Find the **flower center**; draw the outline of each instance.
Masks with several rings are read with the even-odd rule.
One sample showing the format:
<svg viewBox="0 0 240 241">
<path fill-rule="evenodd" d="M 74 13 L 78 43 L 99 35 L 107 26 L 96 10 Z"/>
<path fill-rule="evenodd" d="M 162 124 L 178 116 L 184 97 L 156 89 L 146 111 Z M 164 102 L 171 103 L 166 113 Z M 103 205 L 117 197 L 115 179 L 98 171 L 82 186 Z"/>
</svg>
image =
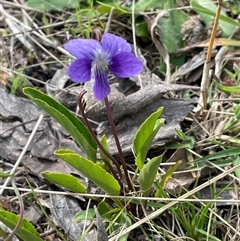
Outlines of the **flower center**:
<svg viewBox="0 0 240 241">
<path fill-rule="evenodd" d="M 105 52 L 101 51 L 103 50 L 98 50 L 95 55 L 95 58 L 93 62 L 92 63 L 92 68 L 95 70 L 102 72 L 104 71 L 105 73 L 108 69 L 108 66 L 110 62 L 109 54 Z"/>
</svg>

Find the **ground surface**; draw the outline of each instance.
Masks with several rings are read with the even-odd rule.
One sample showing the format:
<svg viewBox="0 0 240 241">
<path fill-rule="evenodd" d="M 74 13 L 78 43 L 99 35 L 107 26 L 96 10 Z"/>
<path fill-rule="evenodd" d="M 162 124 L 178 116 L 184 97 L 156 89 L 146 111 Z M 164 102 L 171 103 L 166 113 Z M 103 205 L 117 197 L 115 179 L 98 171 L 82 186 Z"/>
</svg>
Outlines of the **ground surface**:
<svg viewBox="0 0 240 241">
<path fill-rule="evenodd" d="M 142 217 L 133 218 L 132 225 L 146 217 L 146 222 L 132 230 L 127 240 L 240 240 L 239 197 L 239 166 L 240 161 L 239 120 L 240 81 L 239 18 L 240 7 L 235 1 L 226 1 L 221 12 L 229 18 L 219 23 L 212 51 L 210 66 L 213 74 L 207 87 L 207 112 L 198 111 L 198 106 L 205 60 L 213 25 L 212 15 L 199 10 L 191 1 L 169 1 L 169 4 L 136 2 L 135 15 L 135 23 L 132 24 L 132 9 L 130 1 L 120 2 L 111 17 L 111 8 L 106 1 L 105 5 L 96 3 L 92 6 L 84 3 L 78 8 L 58 5 L 60 9 L 49 8 L 42 11 L 40 2 L 35 9 L 19 1 L 2 1 L 0 27 L 1 32 L 0 95 L 0 172 L 8 173 L 15 169 L 14 165 L 20 158 L 20 164 L 14 172 L 15 180 L 24 204 L 24 217 L 32 223 L 44 240 L 78 240 L 88 224 L 91 230 L 83 240 L 95 240 L 101 229 L 96 220 L 84 222 L 73 222 L 74 215 L 82 210 L 88 210 L 99 202 L 79 195 L 74 197 L 63 195 L 66 190 L 47 181 L 43 177 L 41 173 L 47 171 L 56 171 L 74 175 L 85 184 L 92 195 L 103 194 L 100 190 L 75 169 L 67 165 L 54 155 L 54 151 L 61 148 L 67 148 L 85 155 L 73 139 L 55 120 L 50 117 L 23 94 L 22 87 L 29 86 L 37 88 L 61 103 L 73 112 L 78 114 L 77 103 L 79 93 L 84 88 L 89 91 L 84 100 L 86 113 L 96 134 L 100 137 L 106 133 L 110 152 L 119 160 L 118 152 L 106 116 L 106 112 L 103 103 L 96 102 L 91 93 L 91 85 L 80 86 L 72 83 L 67 74 L 67 67 L 73 58 L 63 49 L 63 44 L 70 39 L 80 37 L 88 37 L 94 28 L 113 33 L 122 37 L 132 44 L 135 52 L 144 64 L 144 71 L 137 77 L 124 80 L 110 77 L 111 89 L 109 100 L 120 141 L 131 176 L 135 169 L 134 158 L 132 151 L 132 141 L 136 131 L 144 120 L 160 106 L 165 107 L 161 117 L 165 118 L 165 123 L 156 136 L 148 154 L 148 159 L 163 154 L 163 161 L 158 171 L 156 182 L 160 183 L 166 177 L 165 173 L 181 160 L 182 164 L 167 177 L 162 195 L 167 201 L 153 200 Z M 0 178 L 0 197 L 1 209 L 19 214 L 21 210 L 19 198 L 11 188 L 11 183 L 5 183 L 6 178 Z M 20 157 L 41 114 L 43 118 L 23 157 Z M 216 14 L 217 4 L 210 1 L 206 5 L 206 9 Z M 8 231 L 0 225 L 0 237 L 5 238 Z M 186 136 L 176 135 L 176 130 L 181 130 Z M 33 193 L 29 188 L 36 188 L 43 191 Z M 175 200 L 180 200 L 168 208 L 165 206 Z M 108 237 L 101 240 L 110 239 L 114 234 L 107 233 Z M 151 214 L 159 210 L 159 214 L 151 218 Z M 132 195 L 140 198 L 141 194 L 137 192 Z M 201 6 L 200 1 L 192 1 Z M 155 195 L 148 195 L 150 200 Z"/>
</svg>

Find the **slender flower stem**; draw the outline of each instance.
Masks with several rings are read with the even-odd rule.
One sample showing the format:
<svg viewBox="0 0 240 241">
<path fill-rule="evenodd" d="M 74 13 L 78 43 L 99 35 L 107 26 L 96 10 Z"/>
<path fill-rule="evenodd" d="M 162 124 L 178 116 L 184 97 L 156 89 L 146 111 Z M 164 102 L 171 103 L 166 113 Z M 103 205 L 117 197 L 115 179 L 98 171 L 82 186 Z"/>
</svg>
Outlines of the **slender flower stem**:
<svg viewBox="0 0 240 241">
<path fill-rule="evenodd" d="M 121 181 L 122 177 L 121 169 L 120 168 L 119 164 L 115 158 L 108 152 L 106 150 L 102 145 L 100 141 L 98 139 L 91 127 L 89 122 L 84 112 L 84 110 L 82 104 L 82 100 L 83 96 L 86 92 L 85 90 L 80 93 L 78 101 L 79 108 L 81 112 L 81 114 L 85 124 L 86 124 L 92 136 L 96 142 L 98 146 L 101 150 L 107 157 L 113 161 L 117 168 L 118 174 L 119 172 L 119 178 L 116 173 L 113 169 L 109 162 L 107 160 L 103 160 L 108 167 L 111 172 L 114 176 L 116 180 L 118 180 L 119 183 L 121 187 L 123 186 Z"/>
<path fill-rule="evenodd" d="M 135 190 L 133 188 L 133 186 L 128 173 L 126 164 L 122 150 L 117 133 L 115 125 L 113 120 L 110 106 L 108 101 L 108 97 L 105 97 L 104 99 L 107 112 L 109 121 L 111 126 L 111 127 L 114 137 L 119 154 L 120 160 L 122 164 L 122 165 L 125 175 L 128 186 L 128 187 L 131 191 Z"/>
</svg>

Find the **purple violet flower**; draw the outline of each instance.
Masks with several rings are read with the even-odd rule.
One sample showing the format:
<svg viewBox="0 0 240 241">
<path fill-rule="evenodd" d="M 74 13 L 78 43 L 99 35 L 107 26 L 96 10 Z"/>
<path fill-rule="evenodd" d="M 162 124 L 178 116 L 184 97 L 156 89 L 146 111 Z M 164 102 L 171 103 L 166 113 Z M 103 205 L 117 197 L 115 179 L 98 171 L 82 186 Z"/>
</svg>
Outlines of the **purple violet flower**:
<svg viewBox="0 0 240 241">
<path fill-rule="evenodd" d="M 64 45 L 64 48 L 77 58 L 70 65 L 68 69 L 68 74 L 72 81 L 82 83 L 94 79 L 94 94 L 97 100 L 103 100 L 110 92 L 110 87 L 108 81 L 108 70 L 117 77 L 125 78 L 133 76 L 141 72 L 143 68 L 142 62 L 133 54 L 131 52 L 132 49 L 130 44 L 124 39 L 113 34 L 106 33 L 102 37 L 102 41 L 101 43 L 96 40 L 92 39 L 75 39 L 71 40 Z"/>
</svg>

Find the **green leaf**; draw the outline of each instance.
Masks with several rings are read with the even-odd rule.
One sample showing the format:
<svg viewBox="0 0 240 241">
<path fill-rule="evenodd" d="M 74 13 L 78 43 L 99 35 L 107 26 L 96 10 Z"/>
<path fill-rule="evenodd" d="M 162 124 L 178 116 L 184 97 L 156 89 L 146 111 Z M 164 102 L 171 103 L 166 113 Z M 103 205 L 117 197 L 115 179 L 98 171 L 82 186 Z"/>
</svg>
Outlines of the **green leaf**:
<svg viewBox="0 0 240 241">
<path fill-rule="evenodd" d="M 233 159 L 233 165 L 234 167 L 240 164 L 240 156 L 238 155 L 234 157 L 236 158 Z M 235 174 L 239 179 L 240 177 L 240 168 L 239 168 L 235 170 Z"/>
<path fill-rule="evenodd" d="M 210 165 L 204 162 L 208 161 L 215 160 L 219 161 L 221 158 L 227 158 L 232 157 L 238 155 L 240 155 L 240 148 L 238 147 L 234 147 L 226 150 L 220 151 L 210 155 L 205 156 L 201 158 L 199 158 L 193 161 L 194 164 L 198 164 L 201 168 L 201 166 Z M 228 162 L 230 161 L 226 160 L 227 163 L 230 163 Z"/>
<path fill-rule="evenodd" d="M 163 110 L 163 107 L 160 107 L 160 108 L 148 117 L 145 121 L 140 127 L 136 133 L 134 138 L 133 141 L 133 146 L 134 152 L 136 156 L 135 162 L 136 166 L 140 169 L 142 168 L 148 151 L 154 138 L 161 127 L 164 123 L 164 119 L 158 119 L 161 114 Z"/>
<path fill-rule="evenodd" d="M 226 69 L 224 69 L 224 70 L 232 80 L 237 81 L 235 79 L 235 75 L 230 71 Z"/>
<path fill-rule="evenodd" d="M 27 6 L 40 10 L 45 12 L 54 11 L 61 11 L 65 8 L 71 9 L 75 9 L 78 6 L 79 0 L 28 0 L 26 3 Z"/>
<path fill-rule="evenodd" d="M 165 1 L 153 0 L 147 0 L 149 1 L 144 0 L 140 0 L 136 2 L 135 7 L 135 12 L 143 12 L 153 8 L 162 9 L 163 9 L 163 2 Z"/>
<path fill-rule="evenodd" d="M 236 106 L 235 115 L 235 116 L 239 121 L 240 119 L 240 104 Z"/>
<path fill-rule="evenodd" d="M 142 40 L 147 42 L 148 41 L 150 40 L 150 35 L 148 29 L 147 23 L 145 19 L 141 16 L 140 16 L 135 19 L 135 28 L 136 36 L 141 37 Z"/>
<path fill-rule="evenodd" d="M 106 203 L 103 199 L 98 205 L 98 211 L 100 215 L 104 220 L 108 220 L 109 222 L 111 215 L 111 213 L 108 213 L 112 210 L 111 209 L 108 203 Z"/>
<path fill-rule="evenodd" d="M 236 106 L 235 109 L 235 115 L 229 119 L 229 120 L 224 127 L 223 131 L 224 129 L 224 131 L 229 130 L 230 132 L 230 129 L 234 127 L 234 125 L 238 124 L 239 123 L 240 115 L 240 104 Z"/>
<path fill-rule="evenodd" d="M 191 137 L 185 135 L 181 130 L 176 130 L 176 132 L 179 138 L 186 142 L 186 147 L 190 149 L 194 149 L 193 148 L 195 144 L 195 141 L 193 137 L 189 136 Z"/>
<path fill-rule="evenodd" d="M 178 161 L 176 164 L 168 169 L 162 178 L 161 182 L 158 185 L 159 188 L 158 189 L 155 194 L 155 197 L 161 197 L 161 193 L 162 194 L 164 189 L 167 182 L 172 176 L 174 172 L 182 163 L 182 161 Z"/>
<path fill-rule="evenodd" d="M 87 193 L 86 188 L 79 180 L 79 179 L 70 174 L 53 172 L 45 172 L 41 174 L 43 175 L 42 176 L 47 179 L 47 180 L 63 187 L 77 193 Z"/>
<path fill-rule="evenodd" d="M 55 154 L 80 172 L 99 187 L 104 191 L 110 195 L 119 195 L 120 191 L 120 186 L 117 180 L 110 174 L 100 166 L 93 162 L 68 149 L 61 149 L 56 151 L 55 150 Z"/>
<path fill-rule="evenodd" d="M 240 86 L 226 86 L 219 83 L 215 81 L 215 82 L 219 89 L 225 92 L 230 93 L 237 92 L 235 93 L 240 93 Z"/>
<path fill-rule="evenodd" d="M 41 108 L 62 125 L 66 130 L 74 139 L 76 141 L 91 160 L 96 161 L 96 157 L 97 147 L 96 143 L 86 126 L 74 115 L 66 108 L 58 102 L 49 96 L 33 88 L 27 87 L 22 90 L 26 96 L 32 100 Z"/>
<path fill-rule="evenodd" d="M 195 228 L 195 233 L 196 231 L 199 232 L 201 234 L 203 234 L 206 238 L 207 239 L 213 241 L 222 241 L 207 231 L 206 231 L 202 229 L 198 229 L 196 226 Z"/>
<path fill-rule="evenodd" d="M 204 0 L 192 0 L 191 3 L 193 10 L 197 12 L 200 15 L 207 26 L 212 22 L 214 16 L 215 17 L 216 16 L 217 6 L 216 4 L 209 2 L 207 3 L 209 4 L 204 4 L 207 2 Z M 222 12 L 220 16 L 219 22 L 219 26 L 223 32 L 223 37 L 229 37 L 232 33 L 234 31 L 235 27 L 239 27 L 240 25 L 239 23 L 235 21 L 231 18 L 227 16 L 226 15 L 226 14 Z"/>
<path fill-rule="evenodd" d="M 129 233 L 127 233 L 123 235 L 121 235 L 121 230 L 122 232 L 123 227 L 127 228 L 131 226 L 132 224 L 132 222 L 130 218 L 126 213 L 121 211 L 121 213 L 117 213 L 113 214 L 111 218 L 113 223 L 114 223 L 111 229 L 111 231 L 115 233 L 115 232 L 119 232 L 119 236 L 117 240 L 120 241 L 127 241 L 128 239 Z"/>
<path fill-rule="evenodd" d="M 91 209 L 83 210 L 81 211 L 76 214 L 73 219 L 73 222 L 78 222 L 86 220 L 90 220 L 90 221 L 94 220 L 94 219 L 96 216 L 95 212 L 93 208 L 89 208 Z"/>
<path fill-rule="evenodd" d="M 20 226 L 16 232 L 16 235 L 20 237 L 22 240 L 27 241 L 33 240 L 36 241 L 43 241 L 43 239 L 41 239 L 39 234 L 38 234 L 36 230 L 30 222 L 25 219 L 23 219 L 20 225 Z M 10 212 L 4 211 L 5 210 L 0 210 L 0 221 L 13 230 L 17 224 L 18 220 L 19 220 L 19 216 Z"/>
<path fill-rule="evenodd" d="M 185 14 L 181 11 L 177 9 L 178 10 L 174 10 L 175 7 L 176 9 L 176 5 L 175 0 L 169 0 L 164 2 L 164 4 L 163 9 L 168 10 L 168 9 L 172 9 L 169 13 L 160 18 L 157 25 L 157 31 L 160 37 L 160 41 L 169 53 L 173 53 L 177 51 L 178 49 L 182 47 L 182 40 L 181 25 L 185 22 L 186 18 Z"/>
<path fill-rule="evenodd" d="M 100 1 L 98 1 L 96 2 L 100 5 L 97 9 L 98 12 L 104 14 L 109 14 L 111 11 L 112 7 L 114 7 L 114 13 L 117 14 L 126 14 L 131 13 L 131 10 L 126 8 L 121 7 L 119 4 L 111 3 L 112 4 L 107 4 Z"/>
<path fill-rule="evenodd" d="M 106 135 L 103 135 L 100 141 L 102 145 L 108 153 L 109 149 L 108 147 Z M 102 159 L 104 159 L 109 162 L 112 167 L 112 160 L 105 155 L 101 149 L 99 149 L 99 152 Z M 99 161 L 98 159 L 97 164 L 101 166 L 107 171 L 109 171 L 109 169 L 107 165 L 106 165 L 104 161 L 100 160 Z"/>
<path fill-rule="evenodd" d="M 0 173 L 0 177 L 3 178 L 10 177 L 11 175 L 7 173 L 1 172 Z"/>
<path fill-rule="evenodd" d="M 155 181 L 158 170 L 158 166 L 159 168 L 161 161 L 162 163 L 162 156 L 158 156 L 153 158 L 148 162 L 148 163 L 144 165 L 142 169 L 140 171 L 139 176 L 140 190 L 144 191 L 144 196 L 148 196 L 150 189 Z"/>
</svg>

